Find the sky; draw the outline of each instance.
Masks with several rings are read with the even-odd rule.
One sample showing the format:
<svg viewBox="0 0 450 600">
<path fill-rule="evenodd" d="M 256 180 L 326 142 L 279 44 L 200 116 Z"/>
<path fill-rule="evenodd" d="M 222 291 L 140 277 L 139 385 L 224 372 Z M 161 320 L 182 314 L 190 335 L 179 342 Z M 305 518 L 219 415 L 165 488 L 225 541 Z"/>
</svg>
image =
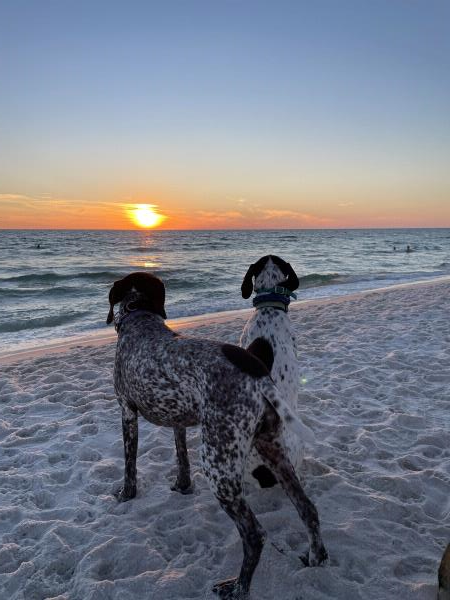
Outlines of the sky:
<svg viewBox="0 0 450 600">
<path fill-rule="evenodd" d="M 193 1 L 0 0 L 0 228 L 128 229 L 150 224 L 169 229 L 411 227 L 450 227 L 450 2 L 446 0 L 399 0 Z M 159 215 L 158 219 L 135 220 L 136 210 Z"/>
</svg>

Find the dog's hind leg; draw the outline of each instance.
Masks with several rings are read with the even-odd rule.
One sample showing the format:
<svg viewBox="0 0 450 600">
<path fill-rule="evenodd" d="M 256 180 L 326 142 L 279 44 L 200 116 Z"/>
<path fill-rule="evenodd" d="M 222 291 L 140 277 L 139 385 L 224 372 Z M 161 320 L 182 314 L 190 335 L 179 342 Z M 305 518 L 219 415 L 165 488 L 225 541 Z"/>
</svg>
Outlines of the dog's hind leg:
<svg viewBox="0 0 450 600">
<path fill-rule="evenodd" d="M 250 587 L 253 574 L 259 561 L 265 538 L 265 532 L 243 496 L 242 484 L 245 460 L 250 450 L 251 439 L 236 427 L 235 422 L 223 421 L 216 427 L 217 423 L 210 423 L 202 428 L 202 459 L 204 471 L 212 490 L 222 507 L 233 521 L 238 529 L 243 545 L 243 560 L 239 576 L 216 584 L 212 590 L 223 600 L 248 600 Z"/>
<path fill-rule="evenodd" d="M 136 463 L 138 444 L 138 416 L 137 411 L 133 411 L 125 402 L 121 403 L 122 413 L 122 428 L 124 448 L 125 463 L 124 476 L 124 485 L 115 494 L 116 498 L 121 502 L 129 500 L 136 496 L 136 478 L 137 476 Z"/>
<path fill-rule="evenodd" d="M 222 600 L 248 600 L 250 587 L 253 574 L 258 564 L 263 547 L 266 535 L 262 527 L 256 518 L 251 509 L 243 497 L 240 495 L 231 500 L 217 497 L 222 507 L 234 522 L 239 532 L 242 541 L 244 557 L 239 576 L 218 583 L 214 585 L 213 590 Z"/>
<path fill-rule="evenodd" d="M 326 561 L 328 554 L 322 541 L 318 513 L 316 508 L 306 495 L 300 483 L 288 456 L 281 434 L 281 421 L 276 411 L 268 404 L 264 415 L 255 435 L 254 442 L 255 447 L 268 466 L 272 469 L 281 485 L 292 502 L 307 529 L 310 545 L 308 556 L 304 558 L 305 565 L 316 566 Z"/>
<path fill-rule="evenodd" d="M 189 494 L 193 492 L 193 487 L 191 483 L 190 472 L 190 467 L 186 442 L 186 427 L 176 426 L 173 428 L 174 433 L 177 457 L 178 471 L 176 482 L 171 486 L 171 490 L 179 492 L 183 494 Z"/>
</svg>

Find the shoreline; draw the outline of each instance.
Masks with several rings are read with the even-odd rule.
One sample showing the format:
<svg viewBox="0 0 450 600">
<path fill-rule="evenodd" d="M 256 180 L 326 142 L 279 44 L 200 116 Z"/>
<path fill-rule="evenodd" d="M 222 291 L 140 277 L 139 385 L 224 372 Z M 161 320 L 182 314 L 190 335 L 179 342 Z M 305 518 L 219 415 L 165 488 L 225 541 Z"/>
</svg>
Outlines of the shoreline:
<svg viewBox="0 0 450 600">
<path fill-rule="evenodd" d="M 0 367 L 53 354 L 65 353 L 80 347 L 100 347 L 116 341 L 116 331 L 111 325 L 107 331 L 95 330 L 87 334 L 56 339 L 43 344 L 31 343 L 29 347 L 23 347 L 17 350 L 0 352 Z M 335 304 L 349 301 L 373 294 L 388 293 L 396 290 L 419 286 L 425 287 L 443 284 L 450 282 L 450 274 L 438 277 L 390 285 L 374 289 L 364 290 L 341 295 L 300 300 L 290 305 L 290 311 L 300 311 L 304 306 L 317 305 Z M 177 331 L 181 331 L 199 326 L 205 326 L 223 323 L 238 318 L 249 317 L 254 308 L 246 308 L 192 316 L 175 318 L 166 320 L 169 327 Z"/>
</svg>

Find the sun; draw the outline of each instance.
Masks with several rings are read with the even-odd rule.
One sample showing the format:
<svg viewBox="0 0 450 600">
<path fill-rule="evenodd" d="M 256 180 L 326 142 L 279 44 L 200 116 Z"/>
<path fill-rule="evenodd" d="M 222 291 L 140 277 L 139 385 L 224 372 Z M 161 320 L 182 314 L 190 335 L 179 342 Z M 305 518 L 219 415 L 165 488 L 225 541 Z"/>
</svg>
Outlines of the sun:
<svg viewBox="0 0 450 600">
<path fill-rule="evenodd" d="M 136 225 L 143 228 L 154 228 L 161 224 L 167 217 L 164 215 L 159 213 L 155 210 L 158 206 L 149 204 L 135 204 L 127 206 L 126 210 L 128 218 Z"/>
</svg>

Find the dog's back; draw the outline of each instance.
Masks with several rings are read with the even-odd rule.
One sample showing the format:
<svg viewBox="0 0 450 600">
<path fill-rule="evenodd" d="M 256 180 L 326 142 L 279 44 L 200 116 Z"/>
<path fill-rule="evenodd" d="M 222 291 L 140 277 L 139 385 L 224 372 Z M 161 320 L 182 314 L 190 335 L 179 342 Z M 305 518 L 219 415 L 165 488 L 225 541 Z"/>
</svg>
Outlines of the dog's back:
<svg viewBox="0 0 450 600">
<path fill-rule="evenodd" d="M 288 312 L 281 307 L 277 307 L 276 297 L 271 306 L 266 306 L 264 302 L 254 313 L 246 324 L 240 339 L 240 345 L 246 348 L 260 358 L 270 370 L 272 378 L 283 397 L 292 408 L 296 408 L 298 391 L 298 363 L 296 353 L 296 342 Z M 249 269 L 250 277 L 254 277 L 254 284 L 249 282 L 247 273 L 247 285 L 243 287 L 243 296 L 249 297 L 254 288 L 256 292 L 276 289 L 289 284 L 291 293 L 298 285 L 298 277 L 290 275 L 290 282 L 287 264 L 277 257 L 264 257 Z M 283 262 L 286 266 L 284 273 L 282 269 Z M 265 295 L 260 295 L 262 301 Z M 267 292 L 272 298 L 275 296 Z"/>
<path fill-rule="evenodd" d="M 246 348 L 266 364 L 277 387 L 292 409 L 297 407 L 299 368 L 296 351 L 296 342 L 291 323 L 287 313 L 267 308 L 262 308 L 255 312 L 246 324 L 240 339 L 240 345 Z"/>
</svg>

